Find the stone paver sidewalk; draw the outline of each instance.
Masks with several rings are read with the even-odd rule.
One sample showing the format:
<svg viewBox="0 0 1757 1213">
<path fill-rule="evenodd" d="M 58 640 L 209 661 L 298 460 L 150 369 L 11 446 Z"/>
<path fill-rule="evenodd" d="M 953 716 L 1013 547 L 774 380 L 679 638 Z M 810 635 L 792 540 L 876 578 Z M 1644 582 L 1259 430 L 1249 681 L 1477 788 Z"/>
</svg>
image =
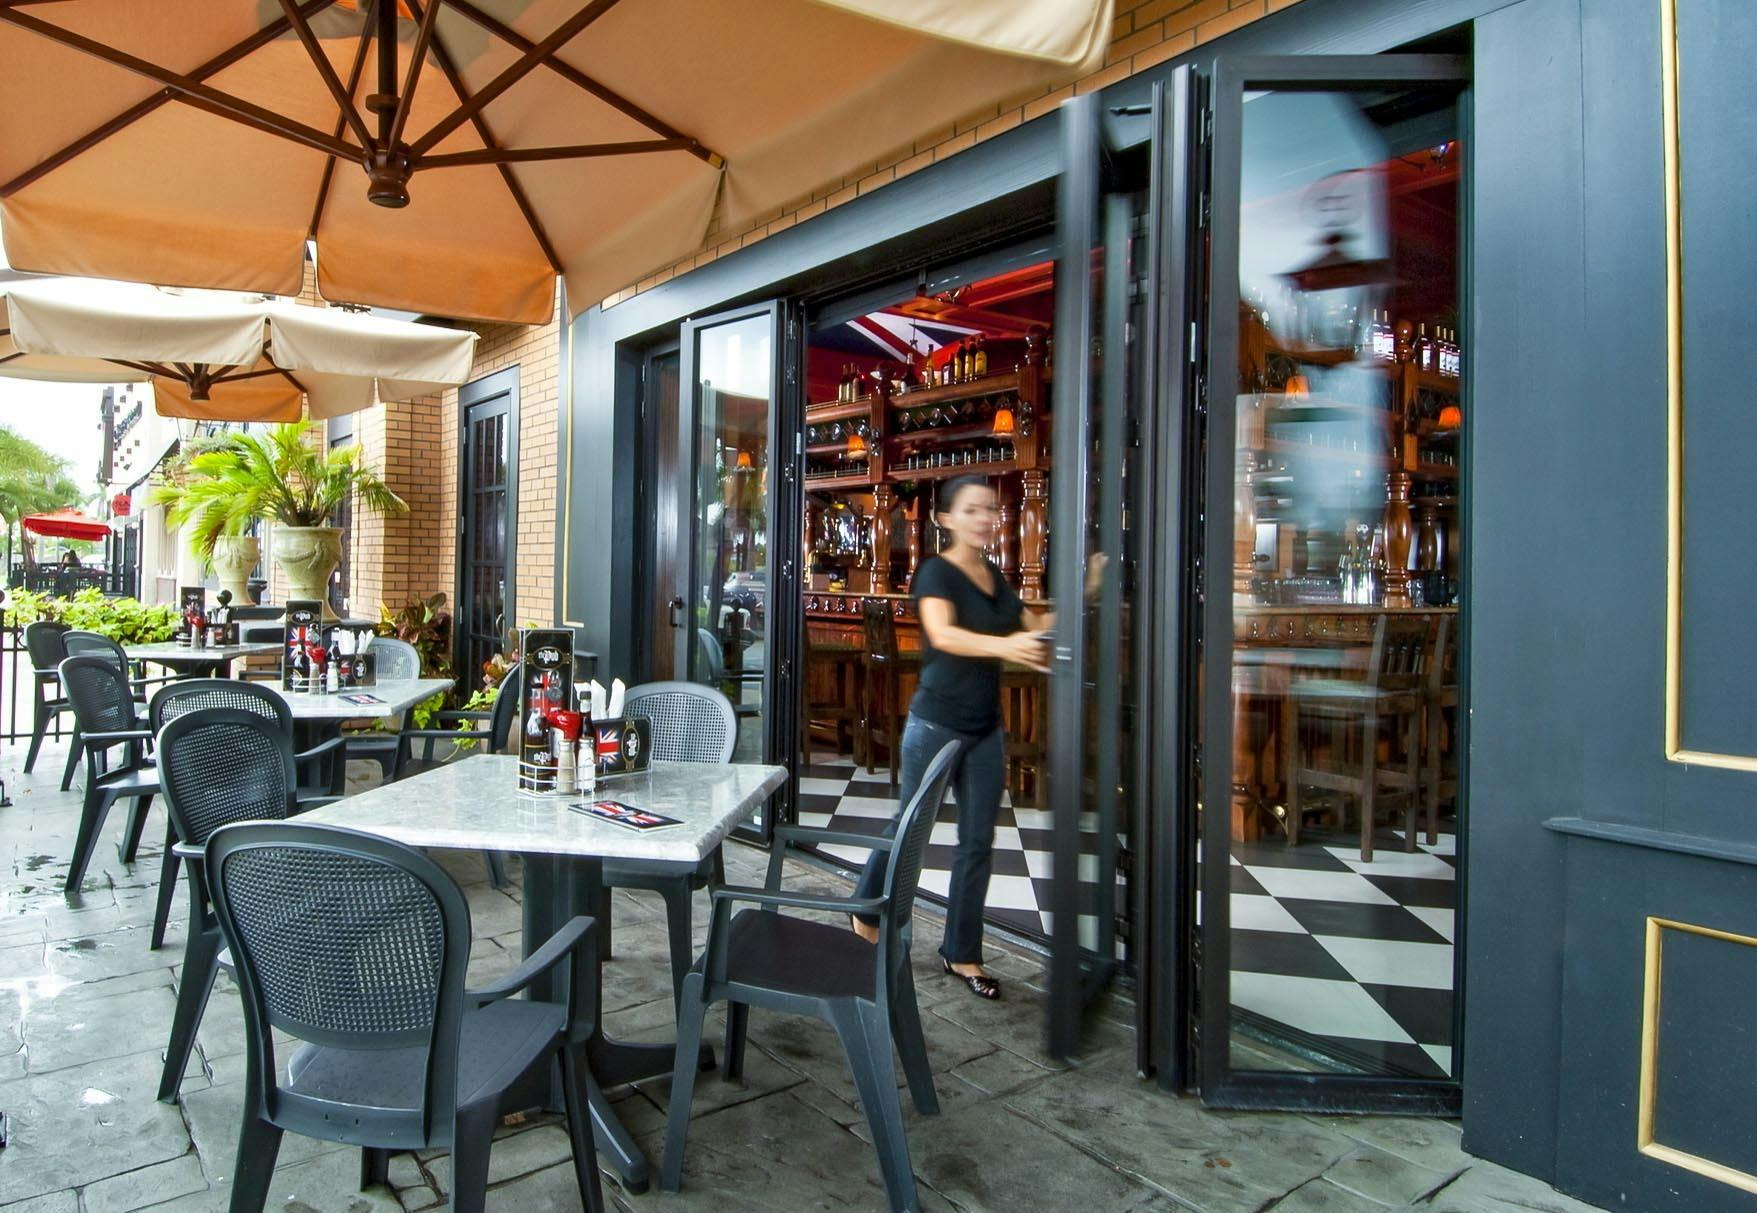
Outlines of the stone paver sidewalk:
<svg viewBox="0 0 1757 1213">
<path fill-rule="evenodd" d="M 931 942 L 919 948 L 917 985 L 943 1114 L 924 1119 L 903 1103 L 924 1208 L 934 1210 L 1193 1210 L 1210 1213 L 1418 1209 L 1441 1213 L 1590 1213 L 1545 1185 L 1462 1154 L 1456 1124 L 1437 1120 L 1213 1112 L 1135 1079 L 1127 1006 L 1113 1007 L 1078 1069 L 1056 1064 L 1041 1053 L 1040 965 L 1027 953 L 996 945 L 991 966 L 1008 981 L 1002 1002 L 981 1002 L 935 970 Z M 182 957 L 182 894 L 164 950 L 146 948 L 160 855 L 151 844 L 131 868 L 117 863 L 115 845 L 124 813 L 114 812 L 84 890 L 71 898 L 60 890 L 79 814 L 80 794 L 55 790 L 65 750 L 47 746 L 32 777 L 18 772 L 23 746 L 5 747 L 0 772 L 15 804 L 0 812 L 0 1109 L 10 1115 L 11 1142 L 0 1154 L 0 1206 L 8 1213 L 193 1213 L 226 1209 L 242 1106 L 243 1028 L 235 992 L 223 978 L 211 1001 L 178 1107 L 153 1100 Z M 681 1194 L 629 1195 L 607 1180 L 606 1191 L 620 1208 L 642 1213 L 883 1209 L 883 1191 L 853 1087 L 832 1034 L 820 1023 L 753 1014 L 744 1080 L 700 1078 Z M 288 1213 L 392 1213 L 441 1206 L 448 1194 L 449 1160 L 444 1154 L 394 1157 L 388 1187 L 360 1190 L 358 1152 L 287 1135 L 270 1206 Z M 631 1039 L 668 1040 L 673 1023 L 662 916 L 657 900 L 616 893 L 615 959 L 606 967 L 604 1004 L 612 1034 Z M 504 1125 L 491 1158 L 491 1209 L 577 1209 L 565 1132 L 551 1117 Z M 475 856 L 443 856 L 469 895 L 475 932 L 472 979 L 511 968 L 519 951 L 519 894 L 491 889 Z M 623 1119 L 657 1160 L 668 1084 L 656 1080 L 616 1094 Z M 739 845 L 727 849 L 730 879 L 758 884 L 764 856 Z M 835 878 L 800 867 L 788 887 L 846 891 Z M 158 807 L 145 837 L 163 837 Z M 698 899 L 697 938 L 705 926 L 706 898 Z M 938 937 L 935 922 L 917 928 L 926 941 Z"/>
</svg>

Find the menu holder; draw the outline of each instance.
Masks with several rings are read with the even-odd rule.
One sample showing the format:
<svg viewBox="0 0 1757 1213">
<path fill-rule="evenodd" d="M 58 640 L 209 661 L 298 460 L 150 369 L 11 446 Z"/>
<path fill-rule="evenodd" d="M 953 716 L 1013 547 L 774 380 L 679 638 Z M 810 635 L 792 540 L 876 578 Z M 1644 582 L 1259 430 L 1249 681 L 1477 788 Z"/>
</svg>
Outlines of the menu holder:
<svg viewBox="0 0 1757 1213">
<path fill-rule="evenodd" d="M 315 600 L 291 600 L 286 604 L 281 651 L 281 688 L 290 693 L 305 693 L 311 691 L 314 672 L 309 654 L 309 646 L 321 643 L 321 603 Z"/>
<path fill-rule="evenodd" d="M 650 721 L 645 717 L 624 717 L 593 722 L 591 729 L 593 736 L 593 757 L 597 776 L 603 777 L 634 773 L 647 769 L 651 756 Z"/>
<path fill-rule="evenodd" d="M 681 820 L 614 800 L 596 800 L 570 803 L 568 809 L 639 833 L 683 824 Z"/>
<path fill-rule="evenodd" d="M 569 710 L 573 700 L 573 634 L 570 629 L 534 628 L 521 630 L 520 735 L 517 790 L 524 795 L 548 795 L 556 792 L 559 758 L 554 749 L 553 712 Z"/>
<path fill-rule="evenodd" d="M 179 620 L 175 637 L 176 644 L 185 647 L 193 647 L 194 641 L 192 617 L 205 617 L 206 588 L 202 586 L 183 586 L 178 589 L 178 604 Z"/>
</svg>

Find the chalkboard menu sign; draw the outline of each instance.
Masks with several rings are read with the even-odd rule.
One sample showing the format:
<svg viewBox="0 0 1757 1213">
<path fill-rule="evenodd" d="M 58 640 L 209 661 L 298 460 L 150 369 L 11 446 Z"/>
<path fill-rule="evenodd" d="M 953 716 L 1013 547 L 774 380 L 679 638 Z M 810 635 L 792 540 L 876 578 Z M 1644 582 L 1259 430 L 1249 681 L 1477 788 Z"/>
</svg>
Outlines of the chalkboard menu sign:
<svg viewBox="0 0 1757 1213">
<path fill-rule="evenodd" d="M 302 692 L 312 689 L 312 679 L 319 675 L 311 655 L 311 650 L 322 646 L 321 614 L 322 604 L 315 600 L 292 600 L 287 603 L 284 619 L 284 635 L 281 658 L 281 684 L 284 690 Z"/>
</svg>

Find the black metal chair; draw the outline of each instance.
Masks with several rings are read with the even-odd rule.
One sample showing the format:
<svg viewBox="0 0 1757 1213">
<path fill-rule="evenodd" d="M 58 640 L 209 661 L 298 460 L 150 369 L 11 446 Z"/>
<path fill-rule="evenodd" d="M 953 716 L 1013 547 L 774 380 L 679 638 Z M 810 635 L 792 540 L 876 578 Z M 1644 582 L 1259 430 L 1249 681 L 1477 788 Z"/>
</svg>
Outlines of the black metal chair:
<svg viewBox="0 0 1757 1213">
<path fill-rule="evenodd" d="M 732 703 L 718 690 L 692 682 L 666 681 L 632 687 L 625 696 L 624 716 L 648 719 L 651 731 L 651 757 L 662 760 L 721 763 L 731 761 L 737 736 L 737 718 Z M 633 861 L 607 861 L 603 866 L 604 888 L 636 888 L 658 893 L 665 901 L 675 999 L 681 999 L 683 982 L 693 960 L 691 902 L 694 893 L 712 883 L 724 883 L 723 855 L 719 848 L 696 865 Z M 600 914 L 601 947 L 607 956 L 612 946 L 608 912 Z"/>
<path fill-rule="evenodd" d="M 504 980 L 482 990 L 464 988 L 471 933 L 467 903 L 457 885 L 438 865 L 411 847 L 351 831 L 291 823 L 224 825 L 209 840 L 205 865 L 217 918 L 234 959 L 248 1037 L 244 1119 L 233 1176 L 232 1213 L 259 1213 L 263 1208 L 284 1131 L 361 1147 L 371 1156 L 385 1151 L 450 1148 L 453 1162 L 452 1210 L 482 1211 L 493 1131 L 503 1113 L 537 1103 L 559 1061 L 577 1184 L 586 1210 L 604 1209 L 586 1094 L 591 1079 L 581 1046 L 592 1002 L 581 951 L 593 921 L 574 917 Z M 568 963 L 567 1005 L 508 997 L 565 959 Z M 274 1055 L 276 1030 L 301 1040 L 280 1080 Z"/>
<path fill-rule="evenodd" d="M 891 1059 L 894 1039 L 917 1110 L 929 1115 L 939 1112 L 910 970 L 912 911 L 927 843 L 950 779 L 958 743 L 949 744 L 932 760 L 912 800 L 903 810 L 893 839 L 799 827 L 777 829 L 764 889 L 725 887 L 713 889 L 713 911 L 705 952 L 686 979 L 680 1011 L 660 1188 L 678 1191 L 704 1019 L 711 1002 L 728 1001 L 724 1075 L 729 1081 L 740 1076 L 750 1006 L 822 1018 L 835 1029 L 847 1055 L 893 1209 L 919 1208 Z M 778 887 L 788 846 L 829 843 L 890 852 L 883 896 L 865 899 L 786 894 Z M 866 943 L 845 925 L 783 915 L 781 908 L 879 916 L 881 937 L 876 945 Z M 730 913 L 736 901 L 763 907 Z"/>
<path fill-rule="evenodd" d="M 23 769 L 27 774 L 31 771 L 50 724 L 61 711 L 71 711 L 71 705 L 60 686 L 59 665 L 68 656 L 65 639 L 70 627 L 60 622 L 40 620 L 24 626 L 23 638 L 32 668 L 33 696 L 33 720 L 31 737 Z M 63 791 L 68 787 L 79 750 L 76 742 L 71 745 Z"/>
<path fill-rule="evenodd" d="M 297 811 L 295 764 L 289 727 L 242 696 L 245 706 L 208 706 L 172 713 L 158 733 L 159 765 L 173 841 L 167 843 L 167 855 L 188 860 L 189 924 L 173 1022 L 157 1099 L 174 1103 L 218 969 L 230 965 L 222 956 L 223 938 L 212 908 L 203 862 L 207 840 L 221 826 L 241 821 L 283 820 Z M 164 880 L 174 884 L 176 867 L 168 863 Z M 155 715 L 168 693 L 155 697 Z"/>
<path fill-rule="evenodd" d="M 159 790 L 158 775 L 147 754 L 151 734 L 141 716 L 126 674 L 106 656 L 69 656 L 59 667 L 61 682 L 72 704 L 79 731 L 79 747 L 86 761 L 86 787 L 82 814 L 65 888 L 69 893 L 79 890 L 106 817 L 117 799 L 133 799 L 133 805 L 118 853 L 123 863 L 133 863 L 148 808 Z M 115 746 L 125 747 L 121 765 L 109 769 L 106 755 Z"/>
<path fill-rule="evenodd" d="M 515 664 L 502 679 L 492 708 L 487 711 L 445 710 L 431 716 L 432 725 L 450 727 L 403 728 L 398 735 L 391 777 L 395 780 L 435 768 L 446 760 L 434 757 L 435 743 L 469 741 L 483 747 L 482 752 L 496 755 L 506 751 L 517 714 L 520 665 Z M 508 884 L 504 859 L 498 852 L 483 852 L 490 881 L 496 889 L 505 888 Z M 415 741 L 423 742 L 423 758 L 413 758 L 412 749 Z M 475 723 L 477 728 L 464 729 L 457 726 Z"/>
<path fill-rule="evenodd" d="M 148 710 L 148 725 L 154 737 L 159 738 L 167 724 L 195 711 L 219 708 L 242 710 L 271 721 L 286 736 L 290 750 L 294 735 L 292 712 L 279 695 L 243 681 L 217 678 L 184 679 L 163 687 L 154 695 Z M 314 808 L 341 798 L 344 771 L 338 759 L 342 748 L 341 738 L 333 738 L 294 755 L 295 770 L 300 773 L 295 793 L 300 809 Z M 149 946 L 153 951 L 162 946 L 181 859 L 174 845 L 184 837 L 177 831 L 174 814 L 168 818 L 166 845 L 162 862 L 158 901 Z"/>
</svg>

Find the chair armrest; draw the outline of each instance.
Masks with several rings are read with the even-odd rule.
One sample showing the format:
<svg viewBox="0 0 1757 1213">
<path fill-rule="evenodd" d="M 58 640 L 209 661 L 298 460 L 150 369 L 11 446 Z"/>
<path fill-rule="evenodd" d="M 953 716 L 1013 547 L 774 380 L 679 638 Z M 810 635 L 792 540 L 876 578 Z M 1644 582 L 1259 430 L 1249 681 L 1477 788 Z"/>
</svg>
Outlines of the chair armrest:
<svg viewBox="0 0 1757 1213">
<path fill-rule="evenodd" d="M 80 734 L 82 741 L 88 743 L 108 743 L 128 741 L 150 741 L 153 735 L 150 730 L 144 729 L 130 730 L 84 733 Z"/>
<path fill-rule="evenodd" d="M 430 719 L 442 721 L 461 721 L 468 720 L 485 721 L 492 720 L 492 711 L 467 710 L 444 710 L 431 714 Z"/>
<path fill-rule="evenodd" d="M 205 846 L 182 842 L 177 842 L 172 845 L 173 854 L 185 862 L 205 862 Z"/>
<path fill-rule="evenodd" d="M 537 977 L 552 968 L 564 957 L 581 946 L 594 925 L 594 918 L 586 916 L 576 916 L 562 926 L 511 973 L 492 985 L 480 989 L 466 990 L 465 999 L 471 1006 L 480 1007 L 503 999 L 524 988 Z"/>
<path fill-rule="evenodd" d="M 300 795 L 296 795 L 294 812 L 297 814 L 327 806 L 345 799 L 345 795 L 332 794 L 326 791 Z"/>
<path fill-rule="evenodd" d="M 473 730 L 435 729 L 431 728 L 421 729 L 410 728 L 399 731 L 398 737 L 405 739 L 478 740 L 490 739 L 490 729 Z"/>
<path fill-rule="evenodd" d="M 775 828 L 774 835 L 776 841 L 787 843 L 818 843 L 857 847 L 877 852 L 891 852 L 894 848 L 894 839 L 815 827 L 787 826 Z"/>
<path fill-rule="evenodd" d="M 850 913 L 876 914 L 886 906 L 886 898 L 844 898 L 784 893 L 743 886 L 721 886 L 711 890 L 713 900 L 749 902 L 766 906 Z"/>
<path fill-rule="evenodd" d="M 305 750 L 297 752 L 294 757 L 296 764 L 304 764 L 324 756 L 343 747 L 345 738 L 338 736 L 322 742 Z"/>
</svg>

